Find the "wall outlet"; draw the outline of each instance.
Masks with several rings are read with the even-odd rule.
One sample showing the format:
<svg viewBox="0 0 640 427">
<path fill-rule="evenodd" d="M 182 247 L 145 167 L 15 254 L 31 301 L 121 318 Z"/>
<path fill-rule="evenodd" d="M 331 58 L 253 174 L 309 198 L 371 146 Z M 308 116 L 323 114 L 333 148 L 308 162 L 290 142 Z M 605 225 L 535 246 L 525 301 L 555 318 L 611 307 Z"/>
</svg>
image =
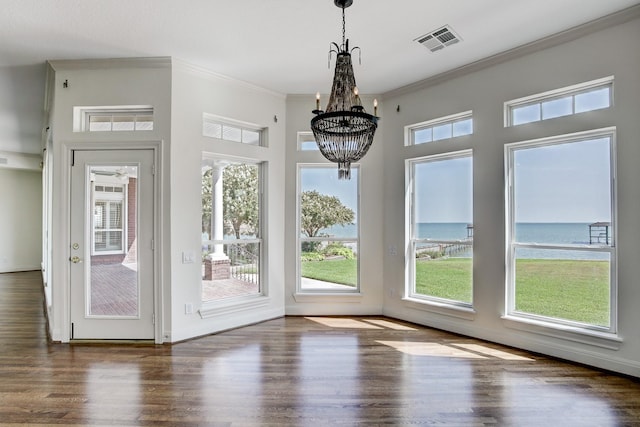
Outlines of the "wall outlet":
<svg viewBox="0 0 640 427">
<path fill-rule="evenodd" d="M 389 255 L 394 256 L 398 255 L 397 254 L 397 247 L 392 245 L 393 246 L 389 246 L 388 251 L 389 249 Z"/>
<path fill-rule="evenodd" d="M 193 314 L 194 310 L 193 304 L 191 303 L 186 303 L 185 306 L 185 314 Z"/>
</svg>

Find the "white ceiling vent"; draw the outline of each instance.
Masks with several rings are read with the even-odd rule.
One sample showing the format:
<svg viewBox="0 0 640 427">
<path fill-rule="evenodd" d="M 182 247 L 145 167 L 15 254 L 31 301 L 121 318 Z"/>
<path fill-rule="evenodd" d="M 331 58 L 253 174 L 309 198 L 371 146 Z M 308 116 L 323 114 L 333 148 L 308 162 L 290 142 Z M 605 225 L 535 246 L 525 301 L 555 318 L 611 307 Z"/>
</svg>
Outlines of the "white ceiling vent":
<svg viewBox="0 0 640 427">
<path fill-rule="evenodd" d="M 457 43 L 462 40 L 451 28 L 450 26 L 445 26 L 428 33 L 413 40 L 427 47 L 430 51 L 435 52 L 449 46 Z"/>
</svg>

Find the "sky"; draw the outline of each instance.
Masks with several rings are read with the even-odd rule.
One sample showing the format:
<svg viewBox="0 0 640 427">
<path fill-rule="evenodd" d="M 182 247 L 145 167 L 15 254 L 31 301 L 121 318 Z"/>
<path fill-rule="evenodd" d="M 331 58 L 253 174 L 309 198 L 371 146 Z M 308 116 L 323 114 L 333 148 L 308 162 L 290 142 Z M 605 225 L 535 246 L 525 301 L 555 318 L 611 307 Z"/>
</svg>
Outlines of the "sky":
<svg viewBox="0 0 640 427">
<path fill-rule="evenodd" d="M 332 163 L 322 167 L 310 166 L 304 166 L 301 171 L 300 178 L 301 191 L 308 191 L 315 190 L 322 194 L 336 196 L 341 200 L 342 204 L 350 208 L 355 212 L 357 217 L 359 168 L 355 166 L 351 168 L 351 180 L 339 180 L 337 164 Z"/>
<path fill-rule="evenodd" d="M 590 223 L 598 221 L 611 221 L 610 141 L 607 137 L 578 142 L 550 145 L 538 148 L 521 148 L 514 153 L 515 217 L 516 222 L 557 222 Z M 416 206 L 416 222 L 446 222 L 473 223 L 472 204 L 473 191 L 472 174 L 472 157 L 464 158 L 444 159 L 416 164 L 415 178 Z M 338 180 L 337 165 L 331 164 L 321 167 L 304 167 L 301 176 L 302 191 L 314 189 L 322 193 L 336 196 L 348 207 L 357 210 L 357 185 L 359 172 L 357 167 L 352 168 L 352 180 Z"/>
</svg>

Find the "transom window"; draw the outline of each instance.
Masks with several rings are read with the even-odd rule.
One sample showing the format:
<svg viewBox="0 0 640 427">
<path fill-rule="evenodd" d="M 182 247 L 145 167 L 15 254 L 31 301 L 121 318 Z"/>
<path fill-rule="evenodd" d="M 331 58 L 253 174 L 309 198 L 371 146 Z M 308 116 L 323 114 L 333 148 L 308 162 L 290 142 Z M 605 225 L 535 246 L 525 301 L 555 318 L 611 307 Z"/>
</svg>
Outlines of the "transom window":
<svg viewBox="0 0 640 427">
<path fill-rule="evenodd" d="M 600 79 L 563 88 L 526 97 L 506 102 L 505 107 L 505 126 L 512 126 L 576 114 L 584 112 L 607 108 L 612 105 L 613 89 L 613 77 Z"/>
<path fill-rule="evenodd" d="M 411 193 L 410 203 L 408 207 L 409 221 L 409 251 L 412 262 L 408 264 L 407 280 L 409 297 L 446 304 L 468 307 L 472 306 L 473 225 L 472 210 L 472 154 L 471 149 L 457 152 L 412 159 L 407 161 L 407 176 Z"/>
<path fill-rule="evenodd" d="M 265 146 L 265 139 L 263 129 L 252 125 L 220 118 L 205 113 L 203 116 L 203 136 L 251 145 L 261 146 Z"/>
<path fill-rule="evenodd" d="M 318 151 L 319 149 L 315 137 L 311 131 L 297 132 L 297 140 L 298 150 L 303 151 Z"/>
<path fill-rule="evenodd" d="M 603 130 L 506 145 L 508 190 L 507 195 L 508 216 L 507 224 L 507 314 L 514 318 L 539 320 L 551 325 L 568 325 L 578 328 L 616 332 L 616 314 L 615 179 L 614 130 Z"/>
<path fill-rule="evenodd" d="M 472 111 L 470 111 L 434 119 L 405 127 L 405 145 L 415 145 L 443 140 L 473 134 L 473 124 Z"/>
<path fill-rule="evenodd" d="M 149 106 L 108 106 L 104 107 L 74 107 L 74 131 L 95 132 L 141 131 L 150 131 L 154 129 L 154 119 L 153 108 Z"/>
</svg>

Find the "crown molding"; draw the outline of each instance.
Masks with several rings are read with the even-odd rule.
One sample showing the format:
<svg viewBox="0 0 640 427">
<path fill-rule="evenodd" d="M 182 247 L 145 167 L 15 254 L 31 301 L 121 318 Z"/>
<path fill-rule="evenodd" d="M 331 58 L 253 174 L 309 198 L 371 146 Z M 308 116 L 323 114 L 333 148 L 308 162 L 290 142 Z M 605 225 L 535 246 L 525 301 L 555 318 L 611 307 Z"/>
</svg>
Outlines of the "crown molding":
<svg viewBox="0 0 640 427">
<path fill-rule="evenodd" d="M 185 72 L 198 75 L 204 78 L 211 80 L 223 81 L 241 87 L 254 91 L 264 93 L 283 99 L 288 95 L 278 92 L 244 81 L 233 78 L 187 62 L 181 59 L 173 58 L 173 63 L 174 69 L 178 69 Z"/>
<path fill-rule="evenodd" d="M 524 56 L 572 41 L 590 34 L 625 23 L 640 17 L 640 4 L 639 4 L 569 29 L 535 41 L 462 66 L 454 69 L 384 93 L 384 98 L 394 97 L 410 93 L 443 83 L 449 80 L 466 75 Z"/>
<path fill-rule="evenodd" d="M 135 57 L 131 58 L 113 58 L 91 59 L 52 60 L 46 61 L 54 71 L 71 70 L 86 70 L 105 69 L 128 68 L 170 68 L 172 63 L 171 57 Z"/>
</svg>

